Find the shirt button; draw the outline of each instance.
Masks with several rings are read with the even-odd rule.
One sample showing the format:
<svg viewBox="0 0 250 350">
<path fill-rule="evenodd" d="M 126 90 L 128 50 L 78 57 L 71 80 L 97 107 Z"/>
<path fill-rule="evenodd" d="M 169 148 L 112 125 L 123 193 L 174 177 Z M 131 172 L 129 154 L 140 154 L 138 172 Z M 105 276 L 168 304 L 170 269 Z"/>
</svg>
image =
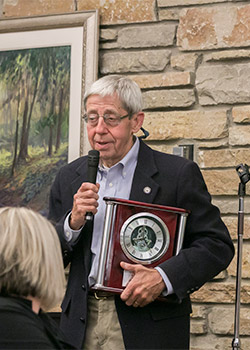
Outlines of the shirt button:
<svg viewBox="0 0 250 350">
<path fill-rule="evenodd" d="M 109 182 L 109 187 L 112 187 L 113 185 L 112 181 L 110 184 Z"/>
</svg>

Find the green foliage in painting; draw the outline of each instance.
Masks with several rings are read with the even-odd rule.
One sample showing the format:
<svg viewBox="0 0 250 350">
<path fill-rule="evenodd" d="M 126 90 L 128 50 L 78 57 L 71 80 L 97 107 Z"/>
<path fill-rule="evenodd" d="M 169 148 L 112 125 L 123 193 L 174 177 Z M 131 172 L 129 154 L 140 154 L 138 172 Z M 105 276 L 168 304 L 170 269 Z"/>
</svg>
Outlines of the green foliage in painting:
<svg viewBox="0 0 250 350">
<path fill-rule="evenodd" d="M 50 185 L 58 168 L 67 161 L 70 79 L 70 45 L 60 47 L 51 47 L 0 52 L 0 165 L 0 203 L 5 204 L 17 203 L 18 196 L 21 203 L 30 203 L 34 197 Z"/>
</svg>

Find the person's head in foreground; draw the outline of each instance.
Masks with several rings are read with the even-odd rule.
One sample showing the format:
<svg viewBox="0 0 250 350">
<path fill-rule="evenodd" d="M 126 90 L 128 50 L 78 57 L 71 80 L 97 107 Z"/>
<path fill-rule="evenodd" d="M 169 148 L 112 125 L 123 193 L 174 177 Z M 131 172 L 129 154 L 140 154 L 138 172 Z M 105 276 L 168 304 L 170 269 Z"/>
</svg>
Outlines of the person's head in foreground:
<svg viewBox="0 0 250 350">
<path fill-rule="evenodd" d="M 38 213 L 30 209 L 22 207 L 4 207 L 0 209 L 0 295 L 26 298 L 32 300 L 33 311 L 38 312 L 40 308 L 47 310 L 57 305 L 61 300 L 64 293 L 65 279 L 59 239 L 53 226 L 48 220 Z"/>
</svg>

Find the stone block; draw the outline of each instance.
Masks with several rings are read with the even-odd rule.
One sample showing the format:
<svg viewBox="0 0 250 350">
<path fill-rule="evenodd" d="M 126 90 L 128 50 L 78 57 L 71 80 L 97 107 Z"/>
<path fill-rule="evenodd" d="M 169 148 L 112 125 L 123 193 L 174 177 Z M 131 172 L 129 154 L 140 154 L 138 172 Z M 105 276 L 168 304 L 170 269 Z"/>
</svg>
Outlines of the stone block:
<svg viewBox="0 0 250 350">
<path fill-rule="evenodd" d="M 206 336 L 203 336 L 199 335 L 199 336 L 191 334 L 190 343 L 190 350 L 232 350 L 232 337 L 230 336 L 217 336 L 209 332 Z M 242 348 L 242 349 L 246 350 L 249 348 Z"/>
<path fill-rule="evenodd" d="M 100 32 L 100 40 L 103 41 L 112 40 L 116 40 L 118 35 L 118 31 L 117 29 L 113 29 L 109 28 L 110 29 L 101 29 Z"/>
<path fill-rule="evenodd" d="M 141 89 L 149 89 L 163 87 L 189 86 L 194 84 L 194 76 L 192 73 L 188 72 L 169 72 L 165 73 L 155 74 L 139 75 L 135 75 L 131 76 L 131 80 L 132 79 L 139 85 Z"/>
<path fill-rule="evenodd" d="M 184 108 L 192 106 L 195 102 L 195 95 L 193 90 L 183 89 L 178 90 L 154 90 L 148 91 L 143 93 L 144 109 L 161 108 L 177 108 L 181 107 Z"/>
<path fill-rule="evenodd" d="M 195 304 L 193 305 L 192 306 L 192 312 L 191 316 L 192 320 L 195 319 L 206 319 L 208 311 L 207 307 Z"/>
<path fill-rule="evenodd" d="M 242 276 L 242 278 L 250 278 L 250 247 L 249 242 L 244 242 L 242 249 L 242 260 L 241 264 L 242 272 L 241 270 Z M 229 267 L 228 268 L 228 273 L 232 276 L 236 276 L 237 260 L 237 246 L 236 249 L 236 253 Z M 249 294 L 248 303 L 250 302 L 250 296 Z M 243 285 L 243 280 L 242 283 Z"/>
<path fill-rule="evenodd" d="M 214 307 L 209 315 L 209 325 L 213 333 L 219 335 L 233 335 L 234 333 L 234 308 L 230 307 L 226 309 L 221 307 Z M 249 335 L 250 324 L 250 320 L 249 309 L 245 308 L 246 307 L 241 307 L 240 314 L 240 335 Z"/>
<path fill-rule="evenodd" d="M 238 197 L 234 196 L 236 197 L 227 197 L 223 199 L 213 198 L 213 203 L 221 209 L 222 214 L 237 214 L 238 212 L 239 206 L 239 202 Z M 244 208 L 245 214 L 250 214 L 250 199 L 249 197 L 245 197 L 244 204 Z"/>
<path fill-rule="evenodd" d="M 229 144 L 232 146 L 246 146 L 250 145 L 250 125 L 233 125 L 233 126 L 229 128 Z M 249 161 L 246 162 L 249 163 Z"/>
<path fill-rule="evenodd" d="M 116 0 L 101 0 L 77 0 L 78 4 L 78 10 L 81 11 L 89 10 L 98 9 L 100 14 L 101 24 L 116 24 L 127 23 L 140 22 L 155 21 L 155 0 L 128 0 L 124 1 Z"/>
<path fill-rule="evenodd" d="M 203 175 L 209 191 L 211 195 L 237 195 L 238 193 L 238 183 L 239 183 L 237 175 L 234 169 L 230 169 L 224 170 L 203 170 L 202 173 Z"/>
<path fill-rule="evenodd" d="M 152 48 L 157 47 L 164 47 L 171 46 L 174 44 L 176 25 L 172 24 L 158 24 L 156 25 L 145 25 L 133 27 L 129 27 L 123 28 L 118 32 L 118 46 L 121 48 L 137 48 L 139 47 L 144 48 L 148 47 Z"/>
<path fill-rule="evenodd" d="M 230 283 L 208 282 L 197 291 L 191 295 L 192 302 L 197 303 L 195 302 L 202 303 L 211 303 L 230 304 L 234 304 L 235 302 L 236 287 L 236 283 Z M 250 304 L 250 287 L 247 282 L 242 281 L 241 288 L 241 300 L 242 304 Z"/>
<path fill-rule="evenodd" d="M 243 106 L 237 106 L 232 108 L 232 116 L 233 122 L 238 123 L 244 124 L 245 123 L 250 123 L 250 105 L 247 105 Z"/>
<path fill-rule="evenodd" d="M 190 326 L 190 333 L 193 334 L 199 335 L 203 335 L 207 333 L 207 324 L 205 320 L 201 320 L 197 321 L 192 320 Z"/>
<path fill-rule="evenodd" d="M 250 64 L 237 64 L 233 65 L 224 65 L 208 66 L 202 65 L 197 69 L 196 84 L 198 95 L 200 105 L 236 104 L 239 103 L 246 103 L 250 102 Z"/>
<path fill-rule="evenodd" d="M 231 216 L 226 216 L 222 218 L 227 227 L 230 233 L 232 239 L 236 240 L 238 237 L 238 218 L 236 215 L 235 217 Z M 244 222 L 243 239 L 244 241 L 249 240 L 250 240 L 250 217 L 246 216 L 244 216 Z"/>
<path fill-rule="evenodd" d="M 196 53 L 181 53 L 183 54 L 173 55 L 171 56 L 170 63 L 172 68 L 179 70 L 186 70 L 195 71 L 197 65 L 201 57 L 201 55 Z"/>
<path fill-rule="evenodd" d="M 233 50 L 213 52 L 207 55 L 204 55 L 204 61 L 207 62 L 225 61 L 232 60 L 240 59 L 245 58 L 249 58 L 250 56 L 250 50 L 239 49 L 237 50 Z"/>
<path fill-rule="evenodd" d="M 147 144 L 152 148 L 160 152 L 172 154 L 173 152 L 173 148 L 174 146 L 166 144 L 163 142 L 160 143 L 152 141 L 148 141 Z M 175 146 L 177 146 L 176 144 Z"/>
<path fill-rule="evenodd" d="M 159 141 L 162 140 L 191 139 L 205 139 L 224 138 L 227 134 L 227 117 L 225 111 L 199 111 L 184 111 L 162 112 L 147 112 L 145 115 L 144 126 L 150 133 L 148 140 L 155 140 Z"/>
<path fill-rule="evenodd" d="M 180 9 L 177 8 L 173 9 L 163 9 L 159 8 L 158 11 L 159 20 L 161 21 L 166 20 L 177 20 L 179 19 L 179 15 Z"/>
<path fill-rule="evenodd" d="M 223 0 L 158 0 L 158 7 L 169 7 L 180 6 L 197 5 L 205 4 L 218 3 L 223 2 Z"/>
<path fill-rule="evenodd" d="M 198 149 L 213 149 L 221 147 L 227 147 L 228 145 L 228 138 L 224 138 L 226 139 L 222 139 L 214 141 L 210 141 L 206 142 L 207 141 L 201 141 L 198 146 Z"/>
<path fill-rule="evenodd" d="M 228 149 L 223 149 L 203 150 L 199 150 L 198 155 L 198 163 L 201 168 L 214 168 L 235 167 L 242 163 L 249 163 L 250 155 L 250 149 L 246 148 L 238 148 Z M 237 176 L 236 170 L 234 169 L 235 173 L 231 175 Z M 231 173 L 231 169 L 228 171 Z"/>
<path fill-rule="evenodd" d="M 183 50 L 202 50 L 237 47 L 247 47 L 250 43 L 250 5 L 243 6 L 234 6 L 200 7 L 183 9 L 180 14 L 180 20 L 177 33 L 177 45 Z"/>
<path fill-rule="evenodd" d="M 34 1 L 26 0 L 4 0 L 3 10 L 4 16 L 7 17 L 18 16 L 16 17 L 26 16 L 45 15 L 58 13 L 73 12 L 75 9 L 75 0 L 68 0 L 64 1 L 58 0 L 38 0 Z"/>
<path fill-rule="evenodd" d="M 141 72 L 156 72 L 163 71 L 168 64 L 169 64 L 171 51 L 165 50 L 146 50 L 148 51 L 111 52 L 106 52 L 101 54 L 100 61 L 100 69 L 102 74 L 120 73 Z"/>
<path fill-rule="evenodd" d="M 100 50 L 106 50 L 117 49 L 118 45 L 117 47 L 117 41 L 107 41 L 105 42 L 100 42 L 99 47 Z"/>
<path fill-rule="evenodd" d="M 191 293 L 191 298 L 192 302 L 197 303 L 213 303 L 230 304 L 234 303 L 235 297 L 235 284 L 233 283 L 208 282 L 197 291 L 192 294 Z M 250 288 L 249 286 L 249 290 L 250 292 Z"/>
</svg>

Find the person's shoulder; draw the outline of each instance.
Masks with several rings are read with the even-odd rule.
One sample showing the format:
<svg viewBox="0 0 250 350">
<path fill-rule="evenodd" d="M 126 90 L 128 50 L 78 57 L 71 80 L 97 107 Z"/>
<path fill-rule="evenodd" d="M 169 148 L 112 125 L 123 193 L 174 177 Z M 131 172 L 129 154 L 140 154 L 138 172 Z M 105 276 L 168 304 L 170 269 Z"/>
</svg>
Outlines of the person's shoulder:
<svg viewBox="0 0 250 350">
<path fill-rule="evenodd" d="M 38 315 L 34 313 L 29 305 L 25 301 L 20 299 L 6 298 L 1 298 L 0 319 L 0 332 L 1 336 L 0 343 L 0 349 L 12 349 L 16 348 L 21 349 L 52 349 L 51 345 L 52 345 L 46 334 L 43 323 L 41 321 Z"/>
<path fill-rule="evenodd" d="M 79 157 L 65 165 L 64 167 L 69 168 L 76 168 L 80 166 L 80 165 L 85 163 L 86 161 L 87 163 L 87 157 L 86 155 L 84 156 Z"/>
<path fill-rule="evenodd" d="M 84 168 L 87 164 L 87 156 L 82 156 L 68 163 L 60 168 L 59 173 L 63 174 L 66 173 L 71 173 L 77 171 L 77 169 L 79 169 Z"/>
</svg>

